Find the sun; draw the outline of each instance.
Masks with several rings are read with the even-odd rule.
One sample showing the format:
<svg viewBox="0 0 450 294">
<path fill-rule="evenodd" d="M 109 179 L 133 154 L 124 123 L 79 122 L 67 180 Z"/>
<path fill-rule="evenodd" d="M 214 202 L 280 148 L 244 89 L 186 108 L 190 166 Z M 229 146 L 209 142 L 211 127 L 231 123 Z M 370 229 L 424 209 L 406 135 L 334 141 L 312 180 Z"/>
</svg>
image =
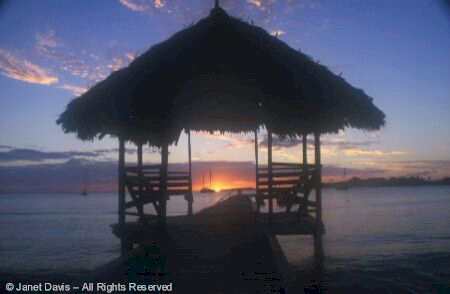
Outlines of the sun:
<svg viewBox="0 0 450 294">
<path fill-rule="evenodd" d="M 214 184 L 213 184 L 212 188 L 217 192 L 219 192 L 225 189 L 229 189 L 229 186 L 223 183 L 216 183 Z"/>
</svg>

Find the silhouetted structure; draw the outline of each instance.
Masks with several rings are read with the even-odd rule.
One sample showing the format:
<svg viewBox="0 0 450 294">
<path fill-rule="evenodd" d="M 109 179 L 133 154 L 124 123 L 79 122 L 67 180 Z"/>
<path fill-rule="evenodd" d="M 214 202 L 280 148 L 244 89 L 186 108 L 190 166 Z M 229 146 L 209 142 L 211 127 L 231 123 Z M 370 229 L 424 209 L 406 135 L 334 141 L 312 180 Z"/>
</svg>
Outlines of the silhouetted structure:
<svg viewBox="0 0 450 294">
<path fill-rule="evenodd" d="M 169 196 L 184 195 L 188 202 L 188 214 L 192 214 L 191 131 L 255 133 L 256 180 L 257 184 L 256 200 L 258 213 L 262 201 L 268 201 L 268 214 L 260 214 L 259 219 L 273 225 L 272 230 L 284 230 L 283 222 L 296 221 L 298 216 L 314 213 L 316 225 L 310 231 L 319 237 L 323 233 L 321 218 L 321 180 L 320 135 L 324 133 L 332 133 L 348 127 L 370 130 L 379 129 L 384 123 L 384 115 L 364 92 L 351 86 L 341 77 L 336 75 L 304 54 L 290 47 L 261 28 L 229 16 L 217 3 L 209 16 L 176 34 L 167 40 L 154 46 L 137 58 L 127 67 L 113 73 L 103 81 L 98 83 L 81 96 L 71 101 L 57 122 L 65 132 L 74 132 L 81 140 L 90 140 L 108 135 L 119 138 L 119 225 L 125 225 L 125 215 L 130 214 L 126 209 L 137 206 L 138 215 L 144 222 L 150 219 L 143 214 L 143 205 L 150 202 L 155 206 L 160 224 L 166 223 L 166 202 Z M 272 162 L 273 135 L 303 138 L 303 162 L 296 164 L 292 163 Z M 183 173 L 168 172 L 168 146 L 177 142 L 182 131 L 188 134 L 189 171 Z M 142 144 L 147 144 L 161 148 L 161 165 L 142 166 Z M 267 167 L 258 166 L 258 130 L 261 126 L 268 131 L 268 160 Z M 125 167 L 124 149 L 126 140 L 138 145 L 138 167 Z M 311 134 L 315 137 L 315 164 L 307 164 L 306 147 L 306 137 Z M 286 213 L 275 215 L 273 209 L 274 198 L 287 203 Z M 125 186 L 133 199 L 125 202 Z M 309 199 L 309 193 L 315 189 L 315 200 Z M 299 205 L 298 211 L 291 212 L 293 205 Z"/>
</svg>

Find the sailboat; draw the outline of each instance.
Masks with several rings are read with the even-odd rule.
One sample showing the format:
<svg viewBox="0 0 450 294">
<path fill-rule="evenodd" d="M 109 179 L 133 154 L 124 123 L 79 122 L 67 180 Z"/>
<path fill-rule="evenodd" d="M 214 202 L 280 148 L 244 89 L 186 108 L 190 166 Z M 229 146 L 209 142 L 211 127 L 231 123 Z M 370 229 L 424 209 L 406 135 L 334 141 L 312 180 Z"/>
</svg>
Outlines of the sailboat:
<svg viewBox="0 0 450 294">
<path fill-rule="evenodd" d="M 87 172 L 85 168 L 84 177 L 84 188 L 80 194 L 83 196 L 87 196 L 88 195 L 87 188 Z"/>
<path fill-rule="evenodd" d="M 348 182 L 345 181 L 346 177 L 346 168 L 344 168 L 344 181 L 341 181 L 343 182 L 337 184 L 336 189 L 337 190 L 348 190 L 349 188 Z"/>
<path fill-rule="evenodd" d="M 212 172 L 210 168 L 210 183 L 209 188 L 205 186 L 205 177 L 203 172 L 203 187 L 200 191 L 200 193 L 215 193 L 215 190 L 211 188 L 212 182 Z"/>
</svg>

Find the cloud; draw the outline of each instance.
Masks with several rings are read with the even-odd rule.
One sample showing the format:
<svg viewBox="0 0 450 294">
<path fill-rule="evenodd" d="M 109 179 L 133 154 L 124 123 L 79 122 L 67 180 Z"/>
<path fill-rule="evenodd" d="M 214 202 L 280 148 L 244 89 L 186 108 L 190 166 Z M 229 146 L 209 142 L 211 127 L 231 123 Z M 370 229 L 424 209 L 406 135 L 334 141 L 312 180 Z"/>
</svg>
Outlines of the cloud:
<svg viewBox="0 0 450 294">
<path fill-rule="evenodd" d="M 84 49 L 79 52 L 71 51 L 69 47 L 67 47 L 62 50 L 63 43 L 55 38 L 55 30 L 49 30 L 43 33 L 39 32 L 35 35 L 37 54 L 46 58 L 51 62 L 53 67 L 58 69 L 58 70 L 66 72 L 75 77 L 81 78 L 90 82 L 94 83 L 104 79 L 110 71 L 107 64 L 101 60 L 100 56 Z M 81 92 L 82 88 L 74 89 L 71 91 L 77 94 Z M 118 66 L 117 62 L 110 65 L 112 66 Z"/>
<path fill-rule="evenodd" d="M 335 139 L 321 140 L 322 148 L 323 153 L 328 155 L 342 153 L 348 156 L 358 156 L 362 155 L 373 156 L 395 156 L 407 154 L 405 151 L 387 151 L 376 149 L 366 149 L 360 147 L 368 147 L 381 142 L 373 140 L 359 141 L 350 141 L 345 139 L 337 138 Z M 273 150 L 276 154 L 283 157 L 288 160 L 299 160 L 298 156 L 289 154 L 288 149 L 297 147 L 302 144 L 302 138 L 289 138 L 283 139 L 277 136 L 273 136 L 272 142 Z M 233 148 L 242 148 L 246 146 L 254 144 L 254 139 L 237 135 L 232 136 L 216 133 L 211 134 L 206 132 L 204 133 L 198 133 L 203 137 L 225 141 L 229 143 L 226 147 Z M 263 140 L 259 142 L 259 146 L 266 150 L 267 148 L 268 140 L 267 135 L 264 135 Z M 310 150 L 314 145 L 314 140 L 310 136 L 307 141 L 308 147 Z"/>
<path fill-rule="evenodd" d="M 40 32 L 36 33 L 35 37 L 36 39 L 36 47 L 39 55 L 41 55 L 51 59 L 54 59 L 56 53 L 55 48 L 63 45 L 62 43 L 55 38 L 55 32 L 54 30 L 50 30 L 44 33 Z"/>
<path fill-rule="evenodd" d="M 91 63 L 87 62 L 81 58 L 73 58 L 73 56 L 68 56 L 61 58 L 60 63 L 60 69 L 72 75 L 94 83 L 98 82 L 106 78 L 111 71 L 115 71 L 128 65 L 136 56 L 129 52 L 126 52 L 122 54 L 127 58 L 126 60 L 119 57 L 115 56 L 110 57 L 107 64 L 100 64 L 99 61 L 100 57 L 93 55 L 95 58 L 90 53 L 89 57 L 93 58 L 97 62 Z"/>
<path fill-rule="evenodd" d="M 272 146 L 273 150 L 279 150 L 283 148 L 290 148 L 295 147 L 303 143 L 301 138 L 293 138 L 281 139 L 281 138 L 277 136 L 273 136 L 272 139 Z M 268 137 L 269 136 L 265 135 L 263 141 L 260 142 L 259 146 L 267 148 L 268 144 Z"/>
<path fill-rule="evenodd" d="M 256 24 L 267 24 L 272 21 L 276 20 L 279 15 L 283 14 L 287 14 L 300 9 L 313 9 L 319 6 L 317 0 L 290 0 L 286 1 L 268 0 L 221 0 L 220 5 L 229 13 L 240 18 L 248 20 L 249 17 L 254 20 Z M 140 13 L 146 13 L 151 15 L 156 11 L 170 13 L 177 22 L 186 24 L 190 23 L 194 20 L 198 20 L 212 9 L 214 5 L 214 0 L 206 1 L 196 1 L 194 7 L 189 1 L 175 0 L 168 1 L 162 0 L 119 0 L 119 2 L 130 10 Z M 172 26 L 166 30 L 172 34 L 177 28 Z"/>
<path fill-rule="evenodd" d="M 302 9 L 316 9 L 319 5 L 317 0 L 302 0 L 288 1 L 266 0 L 247 0 L 246 2 L 252 6 L 250 7 L 256 8 L 258 12 L 256 15 L 258 19 L 257 20 L 267 24 L 268 23 L 277 19 L 277 16 L 284 14 L 288 14 L 294 11 Z M 232 6 L 238 6 L 240 1 L 234 0 L 236 1 L 231 1 L 234 5 Z M 248 12 L 244 12 L 245 7 L 241 7 L 241 14 L 248 14 Z"/>
<path fill-rule="evenodd" d="M 237 148 L 241 148 L 248 145 L 254 144 L 254 139 L 250 139 L 246 137 L 243 137 L 239 135 L 235 135 L 233 136 L 217 133 L 213 133 L 213 134 L 206 132 L 198 132 L 199 135 L 207 138 L 216 139 L 228 142 L 228 145 L 225 147 Z"/>
<path fill-rule="evenodd" d="M 150 7 L 149 6 L 147 1 L 139 0 L 119 0 L 120 3 L 130 9 L 134 11 L 135 11 L 141 12 L 146 10 Z"/>
<path fill-rule="evenodd" d="M 0 152 L 0 162 L 21 161 L 40 161 L 56 159 L 69 159 L 80 156 L 85 157 L 95 157 L 99 155 L 94 152 L 79 152 L 75 151 L 59 152 L 45 152 L 32 149 L 13 149 L 5 152 Z"/>
<path fill-rule="evenodd" d="M 348 156 L 359 156 L 363 155 L 370 156 L 395 156 L 407 154 L 407 152 L 400 150 L 388 151 L 377 149 L 372 149 L 360 148 L 363 147 L 368 147 L 381 142 L 373 140 L 359 141 L 350 141 L 345 139 L 337 138 L 335 139 L 321 140 L 322 149 L 323 155 L 335 155 L 338 153 L 342 153 Z M 273 136 L 272 142 L 273 150 L 278 155 L 290 160 L 298 160 L 298 156 L 293 156 L 287 152 L 287 149 L 298 147 L 302 144 L 302 138 L 289 138 L 283 139 L 277 136 Z M 202 135 L 209 138 L 224 140 L 230 142 L 226 147 L 239 148 L 255 143 L 253 139 L 234 137 L 228 136 L 221 134 L 212 134 L 206 133 Z M 268 138 L 265 134 L 263 140 L 259 142 L 259 146 L 263 148 L 263 150 L 267 149 L 268 143 Z M 314 145 L 314 140 L 310 136 L 307 141 L 308 147 L 310 150 Z"/>
<path fill-rule="evenodd" d="M 164 8 L 166 5 L 165 0 L 119 0 L 120 3 L 129 9 L 139 12 L 143 12 L 149 9 L 153 6 L 154 8 L 159 9 Z"/>
<path fill-rule="evenodd" d="M 68 56 L 61 59 L 60 66 L 61 70 L 65 71 L 74 76 L 93 82 L 97 82 L 106 78 L 107 76 L 107 67 L 100 65 L 88 65 L 83 59 L 79 58 L 73 58 L 72 56 Z"/>
<path fill-rule="evenodd" d="M 137 53 L 133 52 L 125 52 L 124 55 L 126 56 L 129 61 L 130 62 L 134 60 L 138 55 Z"/>
<path fill-rule="evenodd" d="M 0 48 L 0 64 L 1 74 L 10 78 L 30 83 L 45 85 L 53 84 L 57 82 L 58 78 L 47 73 L 45 69 L 25 59 L 19 57 L 8 51 L 4 49 Z"/>
<path fill-rule="evenodd" d="M 261 7 L 262 3 L 262 1 L 260 0 L 247 0 L 247 2 L 254 5 L 258 7 Z"/>
<path fill-rule="evenodd" d="M 378 149 L 360 148 L 363 147 L 367 147 L 381 143 L 377 140 L 355 141 L 351 141 L 344 139 L 338 138 L 327 140 L 322 140 L 322 146 L 324 146 L 323 150 L 324 154 L 331 154 L 335 155 L 338 153 L 342 153 L 349 157 L 355 156 L 359 156 L 363 155 L 370 156 L 397 156 L 407 154 L 407 152 L 402 150 L 395 150 L 389 151 Z"/>
<path fill-rule="evenodd" d="M 62 89 L 64 89 L 69 91 L 78 96 L 79 96 L 85 93 L 88 89 L 84 87 L 80 87 L 67 84 L 64 84 L 59 87 Z"/>
<path fill-rule="evenodd" d="M 154 7 L 157 8 L 163 8 L 165 5 L 165 1 L 163 0 L 154 0 Z"/>
<path fill-rule="evenodd" d="M 356 147 L 360 147 L 364 146 L 365 147 L 380 143 L 381 142 L 375 140 L 357 141 L 351 141 L 347 139 L 335 138 L 333 139 L 325 140 L 321 140 L 321 144 L 327 146 L 332 146 L 337 148 L 340 150 L 347 150 L 352 149 Z M 313 140 L 312 140 L 308 143 L 313 144 L 314 144 Z"/>
<path fill-rule="evenodd" d="M 129 63 L 117 57 L 112 57 L 112 60 L 110 64 L 108 64 L 108 68 L 109 68 L 115 71 L 123 67 Z"/>
<path fill-rule="evenodd" d="M 118 155 L 118 148 L 101 149 L 97 149 L 89 151 L 76 151 L 72 150 L 66 151 L 42 151 L 37 149 L 27 148 L 18 148 L 11 146 L 0 145 L 0 167 L 9 166 L 24 166 L 40 164 L 54 164 L 63 163 L 72 160 L 88 159 L 99 162 L 103 162 L 112 160 L 115 161 Z M 143 156 L 160 153 L 160 149 L 154 148 L 143 148 Z M 126 148 L 125 151 L 127 155 L 134 155 L 138 152 L 136 148 Z M 128 161 L 133 162 L 137 160 L 136 155 Z"/>
<path fill-rule="evenodd" d="M 390 151 L 378 150 L 360 149 L 352 148 L 354 149 L 350 149 L 344 150 L 344 153 L 348 156 L 368 155 L 371 156 L 394 156 L 407 154 L 407 152 L 403 151 Z"/>
<path fill-rule="evenodd" d="M 361 148 L 364 147 L 368 147 L 372 145 L 379 144 L 380 142 L 375 140 L 357 141 L 352 141 L 341 138 L 334 138 L 330 139 L 321 139 L 322 153 L 324 155 L 336 155 L 340 153 L 350 157 L 366 155 L 367 156 L 397 156 L 407 154 L 407 152 L 402 150 L 397 150 L 389 151 L 378 149 Z M 272 144 L 274 152 L 278 152 L 278 154 L 283 156 L 288 159 L 291 158 L 297 160 L 297 156 L 293 157 L 287 153 L 287 149 L 296 147 L 302 144 L 302 138 L 292 138 L 282 139 L 274 135 Z M 307 141 L 308 149 L 314 149 L 314 140 L 310 136 Z M 260 142 L 259 146 L 267 149 L 268 140 L 265 134 L 263 141 Z"/>
<path fill-rule="evenodd" d="M 276 36 L 280 36 L 284 34 L 286 34 L 286 32 L 282 30 L 272 30 L 271 33 L 271 35 Z"/>
</svg>

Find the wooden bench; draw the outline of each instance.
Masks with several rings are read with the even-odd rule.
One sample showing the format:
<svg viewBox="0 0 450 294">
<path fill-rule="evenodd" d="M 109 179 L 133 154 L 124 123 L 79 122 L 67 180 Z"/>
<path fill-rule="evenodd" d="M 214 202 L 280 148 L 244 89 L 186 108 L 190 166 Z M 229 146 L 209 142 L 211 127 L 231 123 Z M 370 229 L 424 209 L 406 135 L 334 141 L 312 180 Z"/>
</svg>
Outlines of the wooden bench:
<svg viewBox="0 0 450 294">
<path fill-rule="evenodd" d="M 270 177 L 268 167 L 258 167 L 257 178 L 257 191 L 256 195 L 257 207 L 257 211 L 259 212 L 261 204 L 266 200 L 276 199 L 279 205 L 285 205 L 288 213 L 295 204 L 299 205 L 298 211 L 306 213 L 315 211 L 316 202 L 309 200 L 309 196 L 316 183 L 318 173 L 316 165 L 309 165 L 290 163 L 272 162 L 272 174 Z"/>
<path fill-rule="evenodd" d="M 126 186 L 132 200 L 125 203 L 125 209 L 136 207 L 138 213 L 126 211 L 124 214 L 138 216 L 141 221 L 145 222 L 147 218 L 151 218 L 163 215 L 161 202 L 169 200 L 171 196 L 183 196 L 188 203 L 188 214 L 192 214 L 192 208 L 193 198 L 191 180 L 189 172 L 169 171 L 167 175 L 167 192 L 163 194 L 161 187 L 161 165 L 144 165 L 140 171 L 138 167 L 126 167 L 125 169 L 126 177 L 125 175 Z M 144 205 L 149 203 L 153 204 L 155 210 L 157 215 L 144 214 Z"/>
</svg>

